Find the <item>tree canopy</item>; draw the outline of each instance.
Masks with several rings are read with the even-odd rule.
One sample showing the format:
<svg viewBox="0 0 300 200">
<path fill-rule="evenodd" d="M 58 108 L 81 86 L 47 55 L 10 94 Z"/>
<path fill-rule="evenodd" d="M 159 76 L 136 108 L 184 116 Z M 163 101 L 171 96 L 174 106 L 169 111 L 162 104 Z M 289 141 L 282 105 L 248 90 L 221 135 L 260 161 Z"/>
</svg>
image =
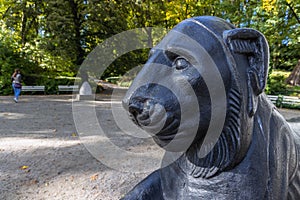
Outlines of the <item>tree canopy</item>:
<svg viewBox="0 0 300 200">
<path fill-rule="evenodd" d="M 199 0 L 195 1 L 187 0 L 67 0 L 0 0 L 0 84 L 0 94 L 8 93 L 10 89 L 10 76 L 14 68 L 20 68 L 27 77 L 36 77 L 27 79 L 27 82 L 40 79 L 37 77 L 75 76 L 81 64 L 86 57 L 95 47 L 106 39 L 120 32 L 136 28 L 153 27 L 161 27 L 169 30 L 182 20 L 193 16 L 208 15 L 218 16 L 227 20 L 236 26 L 254 28 L 262 32 L 270 43 L 270 66 L 277 69 L 292 70 L 299 59 L 300 45 L 300 2 L 289 0 L 262 0 L 258 1 L 250 0 Z M 148 50 L 131 52 L 115 62 L 103 75 L 105 77 L 122 75 L 131 68 L 143 63 L 147 58 Z M 147 29 L 149 47 L 156 44 L 152 39 L 152 29 Z"/>
</svg>

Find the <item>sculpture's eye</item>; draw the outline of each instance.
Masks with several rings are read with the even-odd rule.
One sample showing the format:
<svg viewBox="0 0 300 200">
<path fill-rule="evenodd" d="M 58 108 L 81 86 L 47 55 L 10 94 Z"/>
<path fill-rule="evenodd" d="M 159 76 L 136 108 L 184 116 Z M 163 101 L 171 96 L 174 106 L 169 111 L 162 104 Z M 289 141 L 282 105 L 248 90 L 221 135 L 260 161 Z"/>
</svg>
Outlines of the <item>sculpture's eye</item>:
<svg viewBox="0 0 300 200">
<path fill-rule="evenodd" d="M 179 58 L 176 58 L 173 65 L 177 70 L 181 70 L 187 68 L 190 64 L 186 59 L 182 57 L 177 57 Z"/>
</svg>

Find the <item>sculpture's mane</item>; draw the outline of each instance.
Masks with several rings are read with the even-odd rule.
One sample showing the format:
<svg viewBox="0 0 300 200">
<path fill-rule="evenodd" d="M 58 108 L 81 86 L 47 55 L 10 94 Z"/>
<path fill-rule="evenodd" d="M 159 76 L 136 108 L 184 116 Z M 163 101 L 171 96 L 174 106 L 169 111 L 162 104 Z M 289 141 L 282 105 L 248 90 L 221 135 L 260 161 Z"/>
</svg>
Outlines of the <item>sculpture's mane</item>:
<svg viewBox="0 0 300 200">
<path fill-rule="evenodd" d="M 214 147 L 206 157 L 200 159 L 197 155 L 201 148 L 202 143 L 197 143 L 190 147 L 183 157 L 186 161 L 186 165 L 183 170 L 187 173 L 191 175 L 196 178 L 207 178 L 211 177 L 229 167 L 233 164 L 240 149 L 240 133 L 240 117 L 241 101 L 240 92 L 236 89 L 232 89 L 229 93 L 228 104 L 228 117 L 222 132 L 217 142 Z"/>
</svg>

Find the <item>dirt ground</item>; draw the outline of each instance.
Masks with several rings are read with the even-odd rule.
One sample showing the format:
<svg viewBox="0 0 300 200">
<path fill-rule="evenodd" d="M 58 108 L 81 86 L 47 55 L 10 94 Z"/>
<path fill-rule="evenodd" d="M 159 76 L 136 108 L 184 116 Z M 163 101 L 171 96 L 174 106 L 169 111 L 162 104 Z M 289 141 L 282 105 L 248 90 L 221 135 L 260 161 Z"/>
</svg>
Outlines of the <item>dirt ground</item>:
<svg viewBox="0 0 300 200">
<path fill-rule="evenodd" d="M 14 103 L 11 96 L 0 97 L 0 200 L 47 199 L 66 199 L 79 200 L 86 199 L 90 200 L 97 199 L 118 199 L 123 195 L 135 184 L 147 175 L 147 173 L 139 173 L 123 172 L 112 169 L 103 164 L 93 157 L 81 142 L 76 129 L 72 113 L 72 95 L 45 95 L 41 96 L 37 95 L 30 96 L 22 95 L 19 103 Z M 109 123 L 112 117 L 109 113 L 102 117 L 107 120 L 106 125 L 112 129 L 116 129 L 114 123 Z M 105 111 L 109 109 L 104 99 L 103 104 L 99 103 L 96 107 Z"/>
<path fill-rule="evenodd" d="M 28 199 L 32 200 L 47 199 L 64 199 L 81 200 L 85 199 L 92 200 L 96 199 L 111 200 L 119 199 L 123 195 L 150 172 L 138 173 L 134 173 L 135 169 L 130 172 L 126 172 L 114 169 L 103 164 L 92 155 L 82 143 L 75 125 L 72 110 L 72 95 L 22 95 L 19 103 L 14 103 L 11 96 L 0 96 L 0 103 L 0 200 L 19 200 Z M 106 129 L 116 133 L 119 131 L 112 119 L 113 118 L 110 111 L 110 98 L 106 93 L 101 96 L 97 97 L 96 110 L 100 113 L 98 116 L 105 125 Z M 125 149 L 135 149 L 138 151 L 145 152 L 152 148 L 152 143 L 144 142 L 132 139 L 124 142 L 119 140 L 117 134 L 112 137 L 121 147 L 123 144 Z M 300 132 L 300 112 L 293 110 L 281 110 L 282 113 L 291 124 L 294 129 Z"/>
</svg>

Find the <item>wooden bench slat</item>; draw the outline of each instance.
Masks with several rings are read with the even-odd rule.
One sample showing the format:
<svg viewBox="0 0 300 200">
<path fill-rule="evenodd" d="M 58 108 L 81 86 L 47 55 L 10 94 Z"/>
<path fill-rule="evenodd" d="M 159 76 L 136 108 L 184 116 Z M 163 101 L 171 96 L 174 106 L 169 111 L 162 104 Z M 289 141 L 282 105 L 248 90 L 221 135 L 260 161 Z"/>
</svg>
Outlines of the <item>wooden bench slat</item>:
<svg viewBox="0 0 300 200">
<path fill-rule="evenodd" d="M 281 96 L 282 99 L 281 100 L 280 104 L 283 104 L 296 105 L 300 104 L 300 98 L 292 96 Z M 270 100 L 274 103 L 277 103 L 279 96 L 273 95 L 267 95 Z"/>
<path fill-rule="evenodd" d="M 290 104 L 288 103 L 295 104 L 299 104 L 300 103 L 300 99 L 298 97 L 294 97 L 284 96 L 283 99 L 283 103 L 285 103 Z"/>
<path fill-rule="evenodd" d="M 22 86 L 22 91 L 25 92 L 31 92 L 40 91 L 45 93 L 45 86 Z"/>
<path fill-rule="evenodd" d="M 58 85 L 58 92 L 75 92 L 79 91 L 79 86 L 77 85 Z"/>
<path fill-rule="evenodd" d="M 270 99 L 272 103 L 276 103 L 276 102 L 278 98 L 278 96 L 274 95 L 267 95 L 269 99 Z"/>
</svg>

